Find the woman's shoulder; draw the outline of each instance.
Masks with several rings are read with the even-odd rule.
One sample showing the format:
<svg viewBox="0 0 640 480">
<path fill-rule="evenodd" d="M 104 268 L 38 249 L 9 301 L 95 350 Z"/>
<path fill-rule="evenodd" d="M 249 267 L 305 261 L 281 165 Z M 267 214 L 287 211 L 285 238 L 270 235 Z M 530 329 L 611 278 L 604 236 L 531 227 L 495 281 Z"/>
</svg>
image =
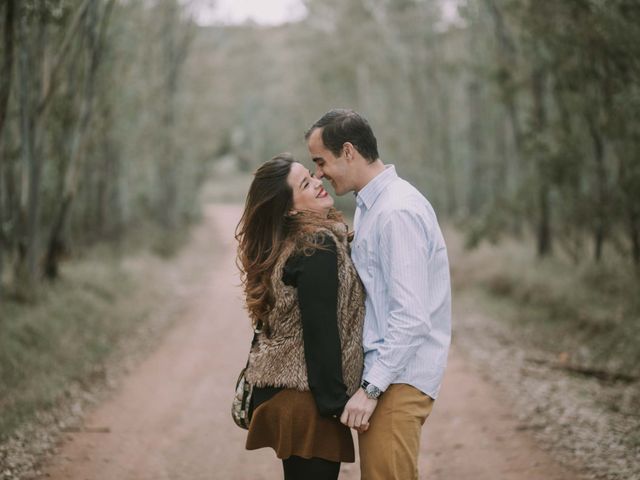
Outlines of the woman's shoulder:
<svg viewBox="0 0 640 480">
<path fill-rule="evenodd" d="M 311 269 L 316 269 L 320 263 L 328 261 L 337 255 L 336 239 L 330 230 L 315 232 L 305 240 L 308 240 L 300 245 L 290 254 L 285 263 L 283 270 L 283 279 L 285 284 L 293 286 L 297 285 L 297 277 L 306 270 Z"/>
</svg>

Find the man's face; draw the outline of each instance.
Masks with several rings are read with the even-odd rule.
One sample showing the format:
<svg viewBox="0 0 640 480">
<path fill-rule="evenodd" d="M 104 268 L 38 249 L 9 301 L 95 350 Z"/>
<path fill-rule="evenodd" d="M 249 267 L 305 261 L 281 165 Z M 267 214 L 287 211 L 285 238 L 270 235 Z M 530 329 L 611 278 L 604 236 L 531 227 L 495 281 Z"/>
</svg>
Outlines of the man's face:
<svg viewBox="0 0 640 480">
<path fill-rule="evenodd" d="M 307 144 L 311 157 L 316 166 L 315 177 L 320 179 L 325 178 L 330 181 L 337 195 L 342 195 L 354 189 L 351 183 L 349 164 L 345 156 L 344 151 L 337 157 L 328 149 L 325 146 L 322 139 L 322 128 L 316 128 L 311 134 L 308 139 Z"/>
</svg>

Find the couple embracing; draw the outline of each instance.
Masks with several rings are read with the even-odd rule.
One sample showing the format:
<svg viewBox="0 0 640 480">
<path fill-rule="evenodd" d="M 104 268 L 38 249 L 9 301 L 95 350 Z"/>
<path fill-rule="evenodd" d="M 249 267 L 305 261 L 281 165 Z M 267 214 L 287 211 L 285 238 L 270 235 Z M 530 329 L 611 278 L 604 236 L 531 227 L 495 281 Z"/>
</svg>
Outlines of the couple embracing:
<svg viewBox="0 0 640 480">
<path fill-rule="evenodd" d="M 412 185 L 397 176 L 395 168 L 380 161 L 375 135 L 366 119 L 352 110 L 331 110 L 308 130 L 306 138 L 315 173 L 284 153 L 261 165 L 255 173 L 237 231 L 239 260 L 248 310 L 257 334 L 250 352 L 246 378 L 253 386 L 253 411 L 245 448 L 272 447 L 283 463 L 285 480 L 337 479 L 341 462 L 354 462 L 354 450 L 350 428 L 357 430 L 362 480 L 417 480 L 421 428 L 430 413 L 442 381 L 451 335 L 450 283 L 447 250 L 432 206 Z M 349 232 L 340 212 L 333 208 L 333 199 L 322 186 L 325 177 L 339 196 L 353 191 L 357 199 L 353 233 Z"/>
</svg>

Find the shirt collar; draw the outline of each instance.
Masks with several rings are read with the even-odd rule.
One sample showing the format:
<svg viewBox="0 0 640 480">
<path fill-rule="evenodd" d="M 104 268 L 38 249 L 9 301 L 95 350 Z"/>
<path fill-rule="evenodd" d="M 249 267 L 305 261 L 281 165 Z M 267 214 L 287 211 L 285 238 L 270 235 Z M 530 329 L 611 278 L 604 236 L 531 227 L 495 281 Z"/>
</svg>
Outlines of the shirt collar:
<svg viewBox="0 0 640 480">
<path fill-rule="evenodd" d="M 398 178 L 394 165 L 386 165 L 384 170 L 377 175 L 356 194 L 356 201 L 359 207 L 360 206 L 364 205 L 367 210 L 371 208 L 382 191 L 393 181 Z"/>
</svg>

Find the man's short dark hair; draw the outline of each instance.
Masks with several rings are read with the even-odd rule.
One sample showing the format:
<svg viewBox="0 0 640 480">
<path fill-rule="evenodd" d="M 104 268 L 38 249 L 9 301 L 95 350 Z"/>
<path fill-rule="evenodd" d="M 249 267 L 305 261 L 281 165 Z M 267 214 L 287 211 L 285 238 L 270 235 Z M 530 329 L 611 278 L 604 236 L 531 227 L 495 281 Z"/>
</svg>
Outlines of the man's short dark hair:
<svg viewBox="0 0 640 480">
<path fill-rule="evenodd" d="M 322 139 L 325 146 L 328 149 L 336 156 L 340 156 L 345 142 L 351 142 L 359 153 L 370 163 L 378 159 L 379 157 L 377 146 L 377 141 L 367 120 L 357 112 L 347 109 L 333 109 L 326 113 L 316 122 L 311 127 L 305 134 L 306 141 L 315 129 L 322 128 Z"/>
</svg>

